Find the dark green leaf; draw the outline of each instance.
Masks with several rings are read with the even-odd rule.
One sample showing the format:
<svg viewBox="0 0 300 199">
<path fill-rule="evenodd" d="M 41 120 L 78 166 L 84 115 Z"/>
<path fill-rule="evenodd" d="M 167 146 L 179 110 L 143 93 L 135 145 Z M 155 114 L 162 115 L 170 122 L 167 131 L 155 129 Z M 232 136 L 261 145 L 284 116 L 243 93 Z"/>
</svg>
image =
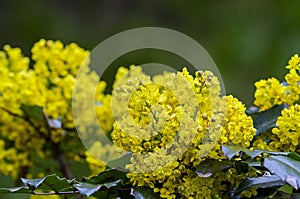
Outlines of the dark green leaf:
<svg viewBox="0 0 300 199">
<path fill-rule="evenodd" d="M 128 179 L 125 172 L 117 169 L 109 169 L 101 173 L 97 176 L 95 176 L 91 178 L 85 178 L 86 182 L 94 184 L 101 184 L 115 181 L 120 179 L 124 181 L 127 181 Z"/>
<path fill-rule="evenodd" d="M 289 153 L 288 152 L 287 157 L 288 157 L 295 160 L 300 161 L 300 155 L 294 151 L 293 151 Z"/>
<path fill-rule="evenodd" d="M 118 179 L 118 181 L 102 184 L 98 184 L 82 183 L 78 183 L 74 184 L 74 186 L 80 193 L 81 194 L 88 197 L 92 195 L 101 189 L 102 189 L 106 190 L 111 188 L 117 186 L 120 181 Z"/>
<path fill-rule="evenodd" d="M 28 187 L 17 187 L 13 188 L 0 188 L 0 193 L 31 193 L 31 192 Z"/>
<path fill-rule="evenodd" d="M 72 186 L 71 183 L 75 180 L 68 180 L 65 178 L 61 178 L 54 174 L 53 175 L 49 175 L 45 177 L 45 179 L 42 183 L 38 188 L 44 190 L 54 191 L 57 192 L 61 191 L 72 190 Z"/>
<path fill-rule="evenodd" d="M 235 163 L 235 167 L 238 172 L 241 173 L 247 173 L 249 169 L 249 165 L 248 162 L 244 161 L 236 161 Z"/>
<path fill-rule="evenodd" d="M 99 191 L 95 192 L 92 196 L 96 197 L 97 198 L 101 198 L 114 199 L 119 198 L 130 199 L 134 198 L 132 194 L 132 188 L 127 185 L 124 184 L 119 181 L 115 181 L 117 182 L 111 182 L 104 185 L 110 187 L 108 190 L 107 187 L 105 187 L 105 189 L 104 190 L 102 186 Z"/>
<path fill-rule="evenodd" d="M 230 168 L 233 164 L 233 162 L 231 161 L 225 160 L 221 161 L 217 160 L 209 160 L 209 159 L 202 162 L 198 165 L 195 167 L 197 172 L 203 175 L 208 174 L 215 174 L 213 173 L 224 171 Z"/>
<path fill-rule="evenodd" d="M 45 116 L 44 118 L 43 108 L 39 106 L 35 105 L 31 105 L 21 104 L 21 107 L 20 107 L 23 112 L 24 117 L 26 118 L 32 123 L 37 126 L 48 126 L 48 121 L 47 123 Z"/>
<path fill-rule="evenodd" d="M 291 185 L 286 184 L 285 185 L 277 189 L 277 190 L 288 194 L 292 194 L 293 192 L 293 187 L 289 186 Z"/>
<path fill-rule="evenodd" d="M 260 135 L 261 133 L 265 132 L 270 129 L 276 126 L 276 122 L 278 117 L 281 115 L 281 111 L 284 109 L 284 105 L 277 105 L 269 109 L 258 114 L 256 118 L 254 120 L 254 126 L 256 129 L 257 130 L 256 135 Z"/>
<path fill-rule="evenodd" d="M 154 193 L 152 189 L 149 187 L 136 187 L 138 188 L 134 188 L 134 195 L 135 199 L 159 199 L 160 197 L 158 193 Z"/>
<path fill-rule="evenodd" d="M 271 175 L 269 176 L 264 176 L 256 178 L 248 178 L 245 182 L 241 183 L 237 190 L 236 189 L 236 194 L 238 194 L 243 191 L 249 188 L 253 187 L 264 188 L 277 187 L 282 186 L 285 184 L 284 181 L 280 180 L 282 179 L 276 175 Z"/>
<path fill-rule="evenodd" d="M 288 157 L 282 156 L 270 156 L 272 157 L 265 158 L 264 161 L 264 165 L 271 173 L 276 175 L 280 177 L 281 179 L 289 184 L 297 190 L 300 186 L 300 161 L 297 161 Z"/>
<path fill-rule="evenodd" d="M 222 145 L 222 150 L 223 154 L 227 156 L 230 160 L 232 158 L 237 154 L 241 152 L 241 151 L 245 153 L 253 159 L 255 157 L 264 152 L 265 151 L 259 150 L 250 150 L 246 148 L 240 146 L 234 145 L 226 145 L 228 146 Z"/>
<path fill-rule="evenodd" d="M 272 155 L 279 155 L 286 156 L 291 153 L 287 152 L 275 152 L 264 150 L 260 150 L 256 149 L 254 150 L 250 150 L 250 149 L 235 145 L 222 145 L 222 150 L 223 154 L 227 156 L 230 159 L 234 157 L 235 155 L 241 153 L 239 152 L 243 152 L 252 158 L 252 159 L 263 153 L 266 153 Z"/>
<path fill-rule="evenodd" d="M 61 178 L 54 174 L 52 174 L 39 179 L 29 179 L 21 178 L 21 180 L 25 186 L 29 188 L 31 190 L 38 189 L 36 188 L 48 191 L 54 191 L 56 192 L 68 189 L 72 187 L 71 182 L 72 184 L 73 180 L 68 180 L 64 178 Z"/>
</svg>

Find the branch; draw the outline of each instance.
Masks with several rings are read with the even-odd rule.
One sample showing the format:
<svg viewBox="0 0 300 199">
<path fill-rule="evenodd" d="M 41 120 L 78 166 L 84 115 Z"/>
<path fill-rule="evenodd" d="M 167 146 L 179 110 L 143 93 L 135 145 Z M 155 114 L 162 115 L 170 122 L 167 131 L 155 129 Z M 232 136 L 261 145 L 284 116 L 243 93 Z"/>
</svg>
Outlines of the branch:
<svg viewBox="0 0 300 199">
<path fill-rule="evenodd" d="M 62 150 L 60 145 L 55 143 L 53 143 L 54 151 L 55 149 L 54 153 L 55 157 L 60 165 L 61 169 L 61 171 L 65 177 L 69 179 L 73 179 L 74 177 L 74 176 L 70 168 L 70 166 L 64 155 L 63 150 Z"/>
</svg>

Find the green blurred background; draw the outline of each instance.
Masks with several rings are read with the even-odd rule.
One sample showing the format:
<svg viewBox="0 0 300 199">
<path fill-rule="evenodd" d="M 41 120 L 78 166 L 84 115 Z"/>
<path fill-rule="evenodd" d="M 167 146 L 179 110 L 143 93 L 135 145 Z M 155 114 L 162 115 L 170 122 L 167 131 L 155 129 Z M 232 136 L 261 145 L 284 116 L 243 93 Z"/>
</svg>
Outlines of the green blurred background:
<svg viewBox="0 0 300 199">
<path fill-rule="evenodd" d="M 300 47 L 300 1 L 296 0 L 286 1 L 225 1 L 205 2 L 194 0 L 186 1 L 174 0 L 170 1 L 121 0 L 103 1 L 87 0 L 75 1 L 71 0 L 63 1 L 58 0 L 38 1 L 31 0 L 30 1 L 13 0 L 0 2 L 0 46 L 7 44 L 21 47 L 28 56 L 32 45 L 41 38 L 61 40 L 65 43 L 74 42 L 85 48 L 90 50 L 102 41 L 112 35 L 128 29 L 147 26 L 156 26 L 174 29 L 190 36 L 200 43 L 209 53 L 214 60 L 222 74 L 227 93 L 235 95 L 248 105 L 252 105 L 254 88 L 253 84 L 257 79 L 273 76 L 278 77 L 281 81 L 285 71 L 284 67 L 290 56 L 299 51 Z"/>
</svg>

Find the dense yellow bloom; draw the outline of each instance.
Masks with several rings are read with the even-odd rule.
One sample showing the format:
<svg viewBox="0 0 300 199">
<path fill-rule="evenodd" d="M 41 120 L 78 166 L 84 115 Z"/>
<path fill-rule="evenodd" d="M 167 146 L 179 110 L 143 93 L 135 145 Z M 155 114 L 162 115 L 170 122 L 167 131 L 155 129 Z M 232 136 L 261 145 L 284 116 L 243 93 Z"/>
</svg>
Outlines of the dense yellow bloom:
<svg viewBox="0 0 300 199">
<path fill-rule="evenodd" d="M 284 104 L 292 105 L 294 103 L 299 100 L 300 88 L 300 74 L 299 76 L 300 69 L 299 65 L 300 59 L 296 53 L 289 61 L 289 65 L 285 66 L 290 71 L 286 74 L 285 79 L 286 82 L 282 84 L 277 79 L 273 77 L 266 80 L 261 80 L 255 83 L 256 90 L 254 95 L 255 99 L 254 104 L 259 107 L 261 111 L 267 110 L 275 105 Z"/>
<path fill-rule="evenodd" d="M 230 95 L 229 96 L 222 97 L 226 104 L 225 123 L 220 136 L 218 140 L 218 144 L 214 146 L 214 150 L 211 150 L 208 156 L 214 159 L 225 158 L 221 150 L 221 145 L 233 144 L 245 147 L 250 147 L 250 142 L 253 138 L 256 132 L 255 128 L 253 126 L 253 122 L 251 117 L 246 115 L 245 112 L 246 108 L 244 104 L 243 104 L 237 99 Z"/>
<path fill-rule="evenodd" d="M 288 106 L 281 112 L 281 116 L 279 116 L 276 123 L 277 127 L 274 128 L 256 137 L 253 146 L 261 149 L 276 151 L 290 151 L 297 150 L 299 145 L 299 110 L 299 105 L 295 103 L 299 100 L 300 88 L 300 77 L 299 73 L 300 67 L 299 68 L 300 58 L 296 53 L 289 61 L 286 67 L 290 71 L 286 74 L 285 79 L 286 83 L 284 85 L 279 83 L 278 79 L 271 78 L 266 81 L 262 80 L 256 83 L 257 91 L 256 89 L 255 95 L 256 99 L 254 104 L 261 108 L 259 109 L 262 111 L 270 108 L 276 104 L 285 104 Z"/>
<path fill-rule="evenodd" d="M 50 143 L 58 144 L 64 141 L 72 142 L 70 141 L 79 142 L 75 132 L 72 110 L 72 97 L 76 76 L 79 69 L 84 62 L 89 57 L 89 52 L 81 48 L 75 43 L 64 45 L 61 41 L 41 40 L 35 43 L 31 51 L 32 55 L 31 58 L 33 62 L 30 65 L 30 58 L 24 56 L 19 48 L 13 48 L 7 45 L 0 52 L 0 75 L 1 79 L 0 90 L 0 138 L 10 143 L 6 145 L 4 150 L 10 153 L 11 159 L 3 159 L 3 166 L 0 170 L 1 173 L 8 174 L 17 177 L 18 172 L 24 167 L 32 166 L 34 157 L 37 156 L 44 158 L 52 154 L 46 150 Z M 113 119 L 110 106 L 110 95 L 103 95 L 106 83 L 99 81 L 95 96 L 96 112 L 99 117 L 99 123 L 105 133 L 111 131 L 112 127 Z M 42 107 L 46 117 L 51 120 L 56 120 L 63 125 L 53 128 L 48 128 L 43 124 L 36 122 L 30 122 L 30 119 L 23 117 L 23 113 L 21 109 L 21 104 L 30 105 L 37 105 Z M 87 72 L 87 80 L 94 77 L 96 74 Z M 76 154 L 70 152 L 67 156 L 76 156 Z M 24 160 L 19 160 L 19 156 L 23 156 Z M 15 152 L 13 153 L 11 147 L 14 147 Z M 84 153 L 78 149 L 77 153 Z M 63 129 L 69 129 L 68 133 Z"/>
<path fill-rule="evenodd" d="M 266 80 L 261 80 L 255 83 L 256 90 L 254 95 L 255 99 L 254 104 L 255 105 L 259 107 L 261 112 L 262 111 L 266 110 L 276 105 L 282 104 L 285 102 L 286 96 L 286 90 L 284 86 L 275 78 L 270 78 Z"/>
<path fill-rule="evenodd" d="M 5 146 L 5 144 L 3 140 L 0 140 L 0 173 L 11 176 L 15 178 L 18 176 L 18 170 L 20 167 L 28 164 L 27 160 L 27 156 L 25 153 L 19 154 L 21 153 L 17 153 L 17 150 L 13 148 L 6 149 Z M 11 164 L 12 161 L 15 164 Z"/>
<path fill-rule="evenodd" d="M 152 81 L 147 75 L 143 74 L 140 67 L 131 66 L 130 70 L 122 69 L 116 73 L 119 81 L 114 84 L 116 100 L 114 105 L 118 108 L 115 112 L 116 120 L 112 134 L 112 138 L 115 144 L 124 150 L 133 152 L 131 163 L 125 167 L 131 171 L 127 175 L 134 186 L 150 186 L 154 192 L 159 192 L 162 198 L 175 198 L 178 193 L 184 198 L 222 198 L 227 187 L 221 184 L 229 180 L 225 175 L 217 181 L 215 177 L 201 178 L 191 169 L 207 158 L 220 159 L 226 158 L 221 151 L 221 145 L 230 143 L 248 147 L 255 133 L 251 118 L 245 114 L 245 106 L 233 96 L 220 97 L 220 88 L 218 79 L 209 71 L 197 71 L 194 78 L 184 67 L 183 72 L 173 73 L 167 73 L 153 77 Z M 127 103 L 128 110 L 125 105 L 120 105 L 122 100 Z M 213 187 L 214 183 L 219 187 Z M 129 114 L 125 115 L 127 110 Z"/>
<path fill-rule="evenodd" d="M 276 135 L 277 135 L 278 139 L 279 139 L 274 148 L 278 149 L 282 151 L 294 151 L 299 148 L 298 147 L 300 143 L 300 133 L 299 135 L 300 129 L 300 105 L 296 104 L 282 111 L 282 115 L 278 117 L 277 123 L 276 121 L 277 127 L 273 129 L 272 128 L 272 133 Z"/>
</svg>

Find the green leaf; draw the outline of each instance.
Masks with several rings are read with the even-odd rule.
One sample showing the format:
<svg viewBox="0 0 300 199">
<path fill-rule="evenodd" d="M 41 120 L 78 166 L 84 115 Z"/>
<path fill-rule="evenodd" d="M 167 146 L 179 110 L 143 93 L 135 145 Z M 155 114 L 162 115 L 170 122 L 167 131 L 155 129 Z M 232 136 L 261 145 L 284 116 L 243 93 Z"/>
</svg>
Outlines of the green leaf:
<svg viewBox="0 0 300 199">
<path fill-rule="evenodd" d="M 234 145 L 226 145 L 228 146 L 222 145 L 222 150 L 223 154 L 227 156 L 230 160 L 232 158 L 237 154 L 241 152 L 241 151 L 245 153 L 253 159 L 255 157 L 264 152 L 265 151 L 259 150 L 250 150 L 246 148 L 240 146 Z"/>
<path fill-rule="evenodd" d="M 31 193 L 31 192 L 28 187 L 17 187 L 13 188 L 0 188 L 0 193 Z"/>
<path fill-rule="evenodd" d="M 247 149 L 249 148 L 240 147 L 242 146 L 232 145 L 222 145 L 222 150 L 223 154 L 227 156 L 230 159 L 234 157 L 237 154 L 241 152 L 243 152 L 252 158 L 252 159 L 263 153 L 266 153 L 272 155 L 279 155 L 286 156 L 291 153 L 287 152 L 275 152 L 264 150 L 257 150 L 259 149 L 252 150 Z"/>
<path fill-rule="evenodd" d="M 281 179 L 282 180 L 286 182 L 296 189 L 300 188 L 300 161 L 297 161 L 288 157 L 282 156 L 270 156 L 272 157 L 265 158 L 264 161 L 264 165 L 271 173 L 276 175 L 280 177 Z"/>
<path fill-rule="evenodd" d="M 278 117 L 281 115 L 281 111 L 285 108 L 284 105 L 277 105 L 269 109 L 258 114 L 254 120 L 254 126 L 256 129 L 257 130 L 256 135 L 260 135 L 261 133 L 265 132 L 270 129 L 276 126 L 276 122 Z"/>
<path fill-rule="evenodd" d="M 236 193 L 237 194 L 238 194 L 243 191 L 249 188 L 254 187 L 263 188 L 267 188 L 283 186 L 285 183 L 285 182 L 281 180 L 281 178 L 276 175 L 272 175 L 268 176 L 264 176 L 256 178 L 248 178 L 245 182 L 241 183 L 239 187 L 237 188 Z"/>
<path fill-rule="evenodd" d="M 221 161 L 217 160 L 213 160 L 207 159 L 195 167 L 198 175 L 201 174 L 201 175 L 210 174 L 215 174 L 213 173 L 224 171 L 230 168 L 233 164 L 233 162 L 231 161 L 225 160 Z"/>
<path fill-rule="evenodd" d="M 119 180 L 127 181 L 128 179 L 125 172 L 117 169 L 109 169 L 102 172 L 97 176 L 95 176 L 91 178 L 85 178 L 85 181 L 92 184 L 101 184 L 115 181 L 121 179 Z"/>
<path fill-rule="evenodd" d="M 288 194 L 292 194 L 293 192 L 293 187 L 289 186 L 291 185 L 286 184 L 285 185 L 277 189 L 277 190 Z"/>
<path fill-rule="evenodd" d="M 235 163 L 235 167 L 239 174 L 240 173 L 247 173 L 249 169 L 249 165 L 248 162 L 244 161 L 236 161 Z"/>
<path fill-rule="evenodd" d="M 31 190 L 39 189 L 47 191 L 51 191 L 58 192 L 63 190 L 72 189 L 72 184 L 74 180 L 68 180 L 65 178 L 61 178 L 54 174 L 52 174 L 39 179 L 29 179 L 21 178 L 21 180 L 25 186 L 29 188 Z"/>
<path fill-rule="evenodd" d="M 160 197 L 158 193 L 154 193 L 152 189 L 149 187 L 136 187 L 138 188 L 134 188 L 134 195 L 135 199 L 159 199 Z"/>
<path fill-rule="evenodd" d="M 300 161 L 300 155 L 294 151 L 293 151 L 289 153 L 288 152 L 287 157 L 288 157 L 295 160 Z"/>
<path fill-rule="evenodd" d="M 45 179 L 42 183 L 38 188 L 44 190 L 54 191 L 57 192 L 61 191 L 72 190 L 72 182 L 73 184 L 74 180 L 68 180 L 65 178 L 61 178 L 54 174 L 53 175 L 49 175 L 45 177 Z"/>
<path fill-rule="evenodd" d="M 110 189 L 111 187 L 118 186 L 116 185 L 120 182 L 119 180 L 117 181 L 104 184 L 98 184 L 82 183 L 78 183 L 74 184 L 74 186 L 80 193 L 81 194 L 88 197 L 92 195 L 98 191 L 103 188 L 106 189 Z"/>
<path fill-rule="evenodd" d="M 46 120 L 44 116 L 43 109 L 44 108 L 36 105 L 31 105 L 21 104 L 21 106 L 20 108 L 23 112 L 24 117 L 28 119 L 29 121 L 37 126 L 48 126 L 48 122 Z"/>
</svg>

